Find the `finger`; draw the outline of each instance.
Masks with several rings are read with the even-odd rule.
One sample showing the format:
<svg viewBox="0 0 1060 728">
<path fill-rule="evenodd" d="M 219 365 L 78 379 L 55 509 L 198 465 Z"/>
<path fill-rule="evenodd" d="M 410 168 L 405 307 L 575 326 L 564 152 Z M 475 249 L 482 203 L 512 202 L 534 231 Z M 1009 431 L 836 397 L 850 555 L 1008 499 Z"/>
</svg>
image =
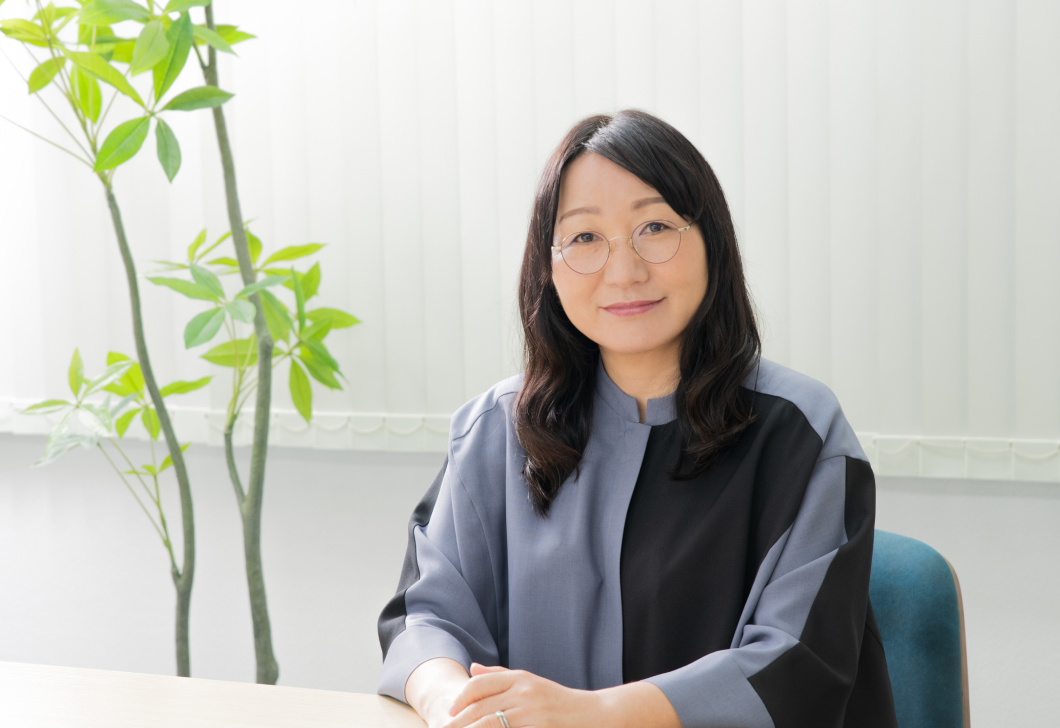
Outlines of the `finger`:
<svg viewBox="0 0 1060 728">
<path fill-rule="evenodd" d="M 504 728 L 499 718 L 495 712 L 482 718 L 471 725 L 470 728 Z M 512 722 L 512 718 L 509 712 L 505 712 L 505 716 L 509 723 L 509 728 L 515 728 L 515 724 Z"/>
<path fill-rule="evenodd" d="M 500 666 L 487 666 L 477 663 L 472 663 L 470 671 L 470 675 L 473 677 L 484 674 L 502 672 L 507 671 L 507 668 Z"/>
<path fill-rule="evenodd" d="M 458 714 L 468 706 L 484 699 L 501 693 L 510 688 L 516 678 L 516 672 L 507 670 L 496 672 L 490 672 L 485 674 L 474 676 L 468 681 L 455 699 L 450 709 L 449 714 L 454 716 Z"/>
<path fill-rule="evenodd" d="M 517 717 L 523 711 L 512 703 L 513 695 L 509 692 L 504 692 L 471 704 L 440 728 L 467 728 L 485 726 L 489 728 L 503 728 L 496 716 L 497 711 L 503 710 L 509 722 L 510 728 L 515 728 L 516 724 L 513 714 Z"/>
<path fill-rule="evenodd" d="M 503 728 L 503 724 L 500 722 L 500 718 L 493 712 L 469 725 L 468 728 Z M 506 716 L 509 720 L 509 728 L 514 728 L 510 722 L 510 718 L 506 713 Z"/>
</svg>

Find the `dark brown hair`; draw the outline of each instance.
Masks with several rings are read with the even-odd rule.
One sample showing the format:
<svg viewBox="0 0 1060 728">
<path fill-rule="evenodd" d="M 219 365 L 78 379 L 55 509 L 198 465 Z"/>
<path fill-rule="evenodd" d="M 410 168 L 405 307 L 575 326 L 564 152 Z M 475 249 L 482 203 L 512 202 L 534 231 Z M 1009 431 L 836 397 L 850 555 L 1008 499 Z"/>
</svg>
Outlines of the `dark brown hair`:
<svg viewBox="0 0 1060 728">
<path fill-rule="evenodd" d="M 708 283 L 704 297 L 682 337 L 679 380 L 674 400 L 683 449 L 677 477 L 692 477 L 701 472 L 754 420 L 750 399 L 740 395 L 740 384 L 758 362 L 761 344 L 730 213 L 719 182 L 704 157 L 681 133 L 665 122 L 643 111 L 623 110 L 612 116 L 594 115 L 575 124 L 550 157 L 537 187 L 520 275 L 519 302 L 524 335 L 525 379 L 514 409 L 518 438 L 527 455 L 523 469 L 533 508 L 545 516 L 564 481 L 577 470 L 590 435 L 599 351 L 598 346 L 575 328 L 565 314 L 552 281 L 552 246 L 561 178 L 566 165 L 585 152 L 597 153 L 651 185 L 677 213 L 698 226 L 706 248 Z"/>
</svg>

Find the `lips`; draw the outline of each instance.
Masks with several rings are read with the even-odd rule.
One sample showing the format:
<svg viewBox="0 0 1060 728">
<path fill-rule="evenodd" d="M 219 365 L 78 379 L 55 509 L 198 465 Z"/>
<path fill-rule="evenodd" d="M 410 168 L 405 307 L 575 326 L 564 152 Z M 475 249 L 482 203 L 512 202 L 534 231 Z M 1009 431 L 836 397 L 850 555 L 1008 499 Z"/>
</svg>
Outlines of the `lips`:
<svg viewBox="0 0 1060 728">
<path fill-rule="evenodd" d="M 624 317 L 630 317 L 646 313 L 661 304 L 664 299 L 656 300 L 643 300 L 628 302 L 618 302 L 605 307 L 603 309 L 614 315 Z"/>
</svg>

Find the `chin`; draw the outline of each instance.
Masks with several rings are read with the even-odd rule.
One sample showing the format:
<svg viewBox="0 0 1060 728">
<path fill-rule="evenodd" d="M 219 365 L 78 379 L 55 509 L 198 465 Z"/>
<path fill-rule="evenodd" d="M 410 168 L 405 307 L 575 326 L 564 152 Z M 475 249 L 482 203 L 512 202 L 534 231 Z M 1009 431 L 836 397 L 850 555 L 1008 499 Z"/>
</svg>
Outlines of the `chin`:
<svg viewBox="0 0 1060 728">
<path fill-rule="evenodd" d="M 658 350 L 666 347 L 672 342 L 672 338 L 663 338 L 656 336 L 642 338 L 626 337 L 606 337 L 596 342 L 600 347 L 616 354 L 629 355 L 643 354 Z"/>
</svg>

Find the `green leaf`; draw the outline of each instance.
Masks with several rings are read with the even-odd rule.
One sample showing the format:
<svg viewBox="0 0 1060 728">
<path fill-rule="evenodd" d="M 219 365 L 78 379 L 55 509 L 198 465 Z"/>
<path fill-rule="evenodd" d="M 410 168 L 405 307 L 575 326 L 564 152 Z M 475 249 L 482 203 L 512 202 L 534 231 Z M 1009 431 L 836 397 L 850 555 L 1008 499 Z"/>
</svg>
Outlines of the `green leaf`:
<svg viewBox="0 0 1060 728">
<path fill-rule="evenodd" d="M 300 280 L 300 276 L 291 268 L 290 274 L 292 286 L 296 296 L 297 314 L 299 325 L 299 331 L 305 328 L 305 295 Z"/>
<path fill-rule="evenodd" d="M 145 25 L 136 42 L 131 57 L 131 65 L 130 72 L 134 75 L 150 69 L 168 56 L 169 44 L 165 34 L 165 30 L 160 20 L 152 20 Z"/>
<path fill-rule="evenodd" d="M 96 53 L 65 51 L 68 58 L 84 72 L 102 81 L 111 85 L 132 99 L 140 106 L 144 106 L 141 98 L 121 73 Z"/>
<path fill-rule="evenodd" d="M 213 86 L 202 86 L 193 88 L 179 94 L 167 103 L 163 110 L 188 111 L 206 108 L 213 108 L 221 105 L 235 95 Z"/>
<path fill-rule="evenodd" d="M 252 336 L 250 338 L 227 342 L 215 347 L 201 357 L 206 360 L 217 365 L 229 367 L 242 366 L 251 366 L 257 363 L 257 344 L 256 337 Z"/>
<path fill-rule="evenodd" d="M 172 130 L 160 117 L 156 117 L 156 146 L 158 158 L 168 180 L 172 182 L 179 170 L 182 161 L 180 148 L 176 137 Z"/>
<path fill-rule="evenodd" d="M 163 398 L 170 395 L 177 394 L 183 394 L 195 391 L 205 386 L 212 380 L 211 375 L 191 382 L 183 381 L 177 381 L 169 384 L 162 388 L 161 395 Z"/>
<path fill-rule="evenodd" d="M 23 414 L 33 413 L 36 414 L 48 414 L 67 406 L 71 406 L 73 404 L 64 400 L 50 399 L 30 406 L 22 411 Z"/>
<path fill-rule="evenodd" d="M 262 242 L 246 227 L 245 232 L 248 245 L 248 250 L 252 263 L 256 265 L 257 261 L 260 256 L 262 249 Z"/>
<path fill-rule="evenodd" d="M 87 397 L 97 392 L 102 390 L 107 386 L 121 379 L 131 368 L 136 363 L 129 360 L 123 360 L 107 366 L 103 373 L 100 376 L 88 383 L 84 396 Z"/>
<path fill-rule="evenodd" d="M 217 25 L 216 28 L 218 34 L 227 42 L 231 45 L 247 40 L 256 38 L 256 36 L 239 30 L 236 26 L 230 25 Z"/>
<path fill-rule="evenodd" d="M 325 345 L 321 342 L 310 337 L 302 339 L 301 344 L 304 354 L 307 347 L 312 354 L 312 357 L 329 368 L 337 372 L 340 370 L 339 364 L 330 354 Z"/>
<path fill-rule="evenodd" d="M 153 81 L 156 101 L 160 100 L 179 75 L 184 66 L 193 42 L 190 17 L 185 11 L 177 22 L 172 23 L 166 33 L 166 39 L 169 44 L 169 51 L 166 58 L 153 67 Z"/>
<path fill-rule="evenodd" d="M 222 265 L 234 268 L 238 268 L 239 264 L 237 260 L 229 257 L 220 257 L 207 262 L 208 265 Z"/>
<path fill-rule="evenodd" d="M 307 301 L 317 294 L 321 277 L 321 272 L 319 263 L 315 263 L 304 275 L 301 281 L 305 297 Z"/>
<path fill-rule="evenodd" d="M 138 363 L 133 363 L 129 370 L 118 380 L 104 387 L 104 391 L 112 393 L 122 397 L 139 394 L 143 391 L 144 383 L 142 372 Z"/>
<path fill-rule="evenodd" d="M 231 235 L 231 232 L 226 232 L 215 242 L 208 248 L 197 255 L 197 260 L 202 258 L 221 244 L 225 240 Z"/>
<path fill-rule="evenodd" d="M 214 273 L 205 267 L 194 264 L 190 266 L 193 277 L 198 284 L 206 287 L 215 293 L 219 299 L 224 299 L 224 290 L 220 281 Z"/>
<path fill-rule="evenodd" d="M 140 410 L 134 409 L 123 414 L 115 423 L 115 429 L 119 438 L 122 438 L 136 415 L 140 413 Z"/>
<path fill-rule="evenodd" d="M 172 460 L 171 455 L 167 454 L 158 470 L 158 474 L 164 471 L 168 468 L 172 466 Z M 189 442 L 181 446 L 181 453 L 185 452 L 191 443 Z"/>
<path fill-rule="evenodd" d="M 57 57 L 59 58 L 49 59 L 40 64 L 30 75 L 28 85 L 30 94 L 37 92 L 48 85 L 62 68 L 65 63 L 65 57 Z"/>
<path fill-rule="evenodd" d="M 174 12 L 183 12 L 193 7 L 200 6 L 204 7 L 211 4 L 211 0 L 170 0 L 162 13 L 167 14 Z"/>
<path fill-rule="evenodd" d="M 15 18 L 0 21 L 0 32 L 17 41 L 41 47 L 48 47 L 47 36 L 41 27 L 29 21 Z"/>
<path fill-rule="evenodd" d="M 133 58 L 133 54 L 135 50 L 136 41 L 126 41 L 114 45 L 107 60 L 119 63 L 132 64 Z"/>
<path fill-rule="evenodd" d="M 125 122 L 116 127 L 108 136 L 100 149 L 94 169 L 97 172 L 117 167 L 130 159 L 138 152 L 147 136 L 150 124 L 150 117 L 147 116 Z"/>
<path fill-rule="evenodd" d="M 125 40 L 114 36 L 111 26 L 92 26 L 79 24 L 78 29 L 78 44 L 82 44 L 88 46 L 96 46 L 116 43 Z"/>
<path fill-rule="evenodd" d="M 151 16 L 147 9 L 130 0 L 90 0 L 81 11 L 79 22 L 83 25 L 108 25 L 126 20 L 145 21 Z"/>
<path fill-rule="evenodd" d="M 195 25 L 193 31 L 197 41 L 204 42 L 217 50 L 235 55 L 229 44 L 221 35 L 205 26 Z"/>
<path fill-rule="evenodd" d="M 78 106 L 83 114 L 94 123 L 98 121 L 102 105 L 102 98 L 98 82 L 95 78 L 85 73 L 78 68 L 74 68 L 72 75 L 72 89 Z"/>
<path fill-rule="evenodd" d="M 208 342 L 217 334 L 225 319 L 225 308 L 216 308 L 196 315 L 187 325 L 184 332 L 185 347 L 189 349 Z"/>
<path fill-rule="evenodd" d="M 145 384 L 139 363 L 134 362 L 125 375 L 113 385 L 109 385 L 105 390 L 124 397 L 132 394 L 136 394 L 143 391 Z M 130 361 L 130 357 L 117 352 L 109 352 L 107 358 L 107 366 L 123 361 Z"/>
<path fill-rule="evenodd" d="M 114 426 L 113 419 L 108 410 L 103 407 L 87 403 L 83 403 L 78 409 L 78 416 L 82 423 L 97 437 L 110 437 L 114 432 Z"/>
<path fill-rule="evenodd" d="M 245 298 L 253 293 L 278 284 L 288 280 L 289 276 L 283 275 L 281 276 L 270 276 L 255 282 L 246 286 L 237 294 L 235 298 Z"/>
<path fill-rule="evenodd" d="M 157 414 L 153 408 L 149 407 L 145 407 L 142 411 L 142 421 L 146 429 L 153 440 L 157 440 L 160 432 L 160 423 Z"/>
<path fill-rule="evenodd" d="M 44 7 L 34 15 L 34 19 L 43 21 L 45 26 L 49 28 L 54 24 L 56 20 L 60 20 L 78 12 L 80 9 L 69 7 L 55 8 L 53 2 L 49 2 L 47 6 Z M 1 6 L 4 0 L 0 0 Z"/>
<path fill-rule="evenodd" d="M 225 305 L 225 309 L 233 319 L 246 323 L 253 323 L 256 311 L 254 305 L 243 299 L 237 299 Z"/>
<path fill-rule="evenodd" d="M 49 438 L 44 455 L 41 459 L 34 463 L 34 467 L 42 466 L 50 463 L 66 452 L 80 446 L 87 448 L 94 447 L 97 442 L 96 438 L 84 435 L 72 433 L 57 437 L 55 439 Z"/>
<path fill-rule="evenodd" d="M 190 263 L 194 263 L 196 259 L 195 254 L 198 249 L 205 241 L 207 230 L 205 227 L 197 236 L 188 249 L 188 258 Z"/>
<path fill-rule="evenodd" d="M 153 465 L 146 464 L 141 467 L 145 473 L 152 476 L 156 476 L 158 472 Z"/>
<path fill-rule="evenodd" d="M 306 312 L 306 318 L 315 323 L 319 321 L 328 320 L 332 329 L 337 329 L 346 328 L 361 323 L 359 319 L 343 311 L 331 308 L 320 308 Z"/>
<path fill-rule="evenodd" d="M 149 281 L 157 285 L 161 285 L 169 287 L 178 292 L 190 298 L 201 300 L 216 301 L 216 297 L 213 291 L 206 287 L 183 279 L 160 277 L 148 277 Z"/>
<path fill-rule="evenodd" d="M 330 322 L 325 320 L 317 322 L 309 326 L 300 334 L 300 338 L 307 340 L 313 339 L 321 342 L 330 330 Z"/>
<path fill-rule="evenodd" d="M 261 292 L 262 302 L 266 323 L 275 341 L 288 341 L 289 333 L 293 325 L 285 306 L 270 292 L 266 290 Z"/>
<path fill-rule="evenodd" d="M 289 383 L 292 400 L 297 410 L 308 423 L 312 415 L 312 389 L 307 376 L 296 360 L 292 359 L 290 372 Z"/>
<path fill-rule="evenodd" d="M 286 247 L 278 251 L 265 260 L 262 265 L 266 266 L 273 262 L 293 260 L 315 253 L 324 247 L 324 244 L 313 243 L 299 246 L 292 246 Z"/>
<path fill-rule="evenodd" d="M 307 354 L 304 350 L 299 357 L 311 376 L 318 381 L 331 389 L 341 389 L 341 384 L 336 380 L 332 370 L 314 357 Z"/>
<path fill-rule="evenodd" d="M 78 349 L 75 349 L 68 371 L 68 377 L 70 388 L 76 399 L 79 395 L 82 385 L 85 380 L 83 363 Z"/>
</svg>

